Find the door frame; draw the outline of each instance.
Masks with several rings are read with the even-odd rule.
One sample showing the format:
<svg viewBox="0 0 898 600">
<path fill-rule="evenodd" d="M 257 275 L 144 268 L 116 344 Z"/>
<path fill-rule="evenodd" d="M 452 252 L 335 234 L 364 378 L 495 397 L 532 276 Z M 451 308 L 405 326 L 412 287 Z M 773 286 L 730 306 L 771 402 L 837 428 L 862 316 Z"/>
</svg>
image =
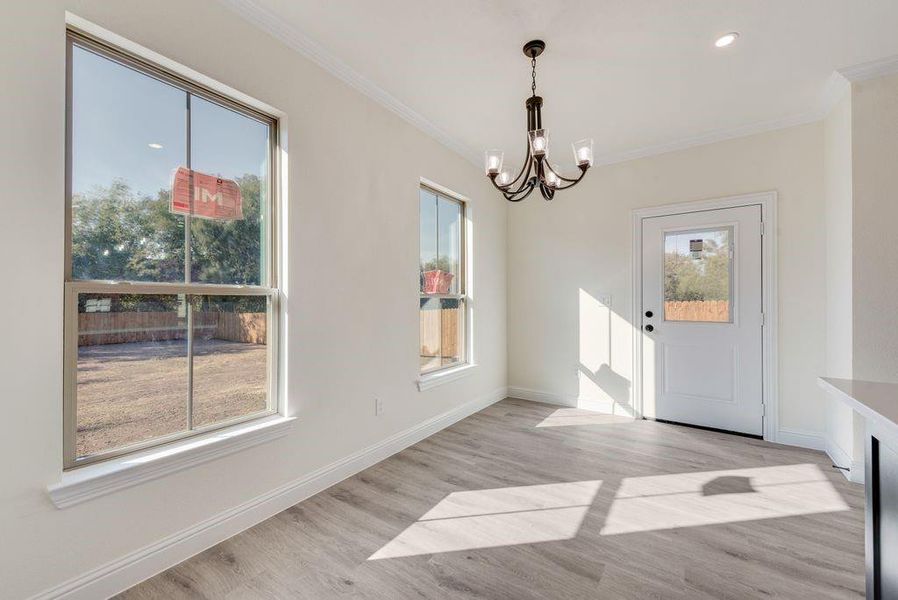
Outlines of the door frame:
<svg viewBox="0 0 898 600">
<path fill-rule="evenodd" d="M 642 314 L 642 281 L 643 243 L 642 230 L 643 220 L 647 218 L 757 205 L 761 206 L 762 291 L 762 400 L 764 407 L 762 430 L 764 440 L 777 442 L 779 406 L 777 376 L 777 259 L 777 191 L 763 192 L 698 201 L 662 205 L 631 210 L 632 229 L 631 316 L 633 360 L 632 402 L 638 417 L 643 417 L 643 333 L 640 325 Z"/>
</svg>

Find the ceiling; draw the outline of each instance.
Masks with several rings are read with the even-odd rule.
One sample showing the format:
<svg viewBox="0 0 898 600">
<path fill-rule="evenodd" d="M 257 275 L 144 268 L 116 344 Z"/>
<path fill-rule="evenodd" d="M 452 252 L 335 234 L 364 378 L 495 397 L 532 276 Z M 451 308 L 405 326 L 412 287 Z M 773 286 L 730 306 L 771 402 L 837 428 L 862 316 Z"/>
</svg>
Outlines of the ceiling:
<svg viewBox="0 0 898 600">
<path fill-rule="evenodd" d="M 535 37 L 545 40 L 548 47 L 538 62 L 537 92 L 544 97 L 543 122 L 551 134 L 550 155 L 563 166 L 571 167 L 570 142 L 585 137 L 595 138 L 597 162 L 609 162 L 819 119 L 829 78 L 834 71 L 898 54 L 898 2 L 887 0 L 374 0 L 221 0 L 230 7 L 480 165 L 485 148 L 504 148 L 507 160 L 520 160 L 525 148 L 525 99 L 530 93 L 530 64 L 520 51 L 523 43 Z M 715 49 L 713 40 L 728 31 L 739 31 L 741 37 L 729 48 Z"/>
</svg>

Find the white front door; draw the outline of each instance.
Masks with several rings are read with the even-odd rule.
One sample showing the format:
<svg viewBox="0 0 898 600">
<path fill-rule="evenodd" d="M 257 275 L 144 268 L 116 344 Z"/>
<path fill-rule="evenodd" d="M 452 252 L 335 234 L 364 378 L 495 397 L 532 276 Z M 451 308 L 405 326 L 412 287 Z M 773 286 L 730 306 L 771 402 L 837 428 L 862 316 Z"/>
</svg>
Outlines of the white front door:
<svg viewBox="0 0 898 600">
<path fill-rule="evenodd" d="M 647 417 L 761 436 L 763 430 L 762 359 L 762 214 L 760 205 L 745 206 L 644 218 L 642 222 L 642 307 L 640 319 L 643 330 L 643 410 Z"/>
</svg>

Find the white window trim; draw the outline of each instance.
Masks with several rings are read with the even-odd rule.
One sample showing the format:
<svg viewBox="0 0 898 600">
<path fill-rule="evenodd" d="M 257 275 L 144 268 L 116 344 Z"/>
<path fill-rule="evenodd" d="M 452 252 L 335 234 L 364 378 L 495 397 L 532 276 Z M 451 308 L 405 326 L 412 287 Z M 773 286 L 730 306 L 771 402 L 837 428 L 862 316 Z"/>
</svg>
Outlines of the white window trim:
<svg viewBox="0 0 898 600">
<path fill-rule="evenodd" d="M 433 181 L 420 176 L 418 190 L 423 186 L 462 203 L 464 208 L 464 245 L 465 307 L 465 362 L 424 373 L 419 375 L 415 382 L 420 392 L 461 378 L 470 373 L 477 366 L 474 353 L 474 307 L 475 303 L 474 260 L 473 204 L 469 198 Z M 420 255 L 420 238 L 416 255 Z"/>
<path fill-rule="evenodd" d="M 286 394 L 287 379 L 285 369 L 288 358 L 287 344 L 279 344 L 274 363 L 273 386 L 276 392 L 274 403 L 277 413 L 100 462 L 69 471 L 61 470 L 60 481 L 46 487 L 51 499 L 58 508 L 70 506 L 188 468 L 287 435 L 297 418 L 290 417 Z M 67 27 L 88 34 L 252 108 L 276 118 L 278 141 L 275 151 L 276 177 L 271 183 L 276 205 L 272 207 L 272 213 L 277 213 L 277 219 L 273 219 L 271 234 L 278 239 L 272 258 L 279 275 L 286 273 L 288 237 L 286 231 L 288 199 L 287 170 L 288 144 L 286 113 L 103 28 L 66 10 L 65 17 Z M 276 318 L 274 324 L 276 340 L 284 339 L 284 320 Z M 282 299 L 287 290 L 287 282 L 284 276 L 279 283 L 278 301 Z M 276 302 L 278 317 L 283 309 L 281 302 Z"/>
<path fill-rule="evenodd" d="M 427 373 L 418 378 L 416 382 L 419 391 L 423 391 L 454 381 L 458 380 L 470 374 L 478 365 L 475 363 L 462 363 L 462 364 Z"/>
<path fill-rule="evenodd" d="M 268 417 L 184 439 L 180 441 L 125 455 L 64 472 L 59 483 L 50 485 L 47 489 L 51 499 L 57 508 L 65 508 L 195 466 L 247 448 L 285 436 L 291 429 L 296 418 L 279 415 L 273 415 Z"/>
</svg>

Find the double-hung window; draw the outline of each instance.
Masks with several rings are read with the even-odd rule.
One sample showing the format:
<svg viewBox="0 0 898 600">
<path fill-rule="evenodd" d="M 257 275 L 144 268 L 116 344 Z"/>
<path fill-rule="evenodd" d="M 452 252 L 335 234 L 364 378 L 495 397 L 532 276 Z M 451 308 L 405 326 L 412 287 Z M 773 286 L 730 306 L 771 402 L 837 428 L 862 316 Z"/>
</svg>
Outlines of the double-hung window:
<svg viewBox="0 0 898 600">
<path fill-rule="evenodd" d="M 464 202 L 422 185 L 419 192 L 420 206 L 420 262 L 419 266 L 420 322 L 420 374 L 426 374 L 467 362 L 466 320 L 468 299 L 466 295 L 465 206 Z"/>
<path fill-rule="evenodd" d="M 277 120 L 149 63 L 77 33 L 67 33 L 67 173 L 66 205 L 64 466 L 70 468 L 191 436 L 276 412 L 276 285 L 273 190 Z"/>
</svg>

